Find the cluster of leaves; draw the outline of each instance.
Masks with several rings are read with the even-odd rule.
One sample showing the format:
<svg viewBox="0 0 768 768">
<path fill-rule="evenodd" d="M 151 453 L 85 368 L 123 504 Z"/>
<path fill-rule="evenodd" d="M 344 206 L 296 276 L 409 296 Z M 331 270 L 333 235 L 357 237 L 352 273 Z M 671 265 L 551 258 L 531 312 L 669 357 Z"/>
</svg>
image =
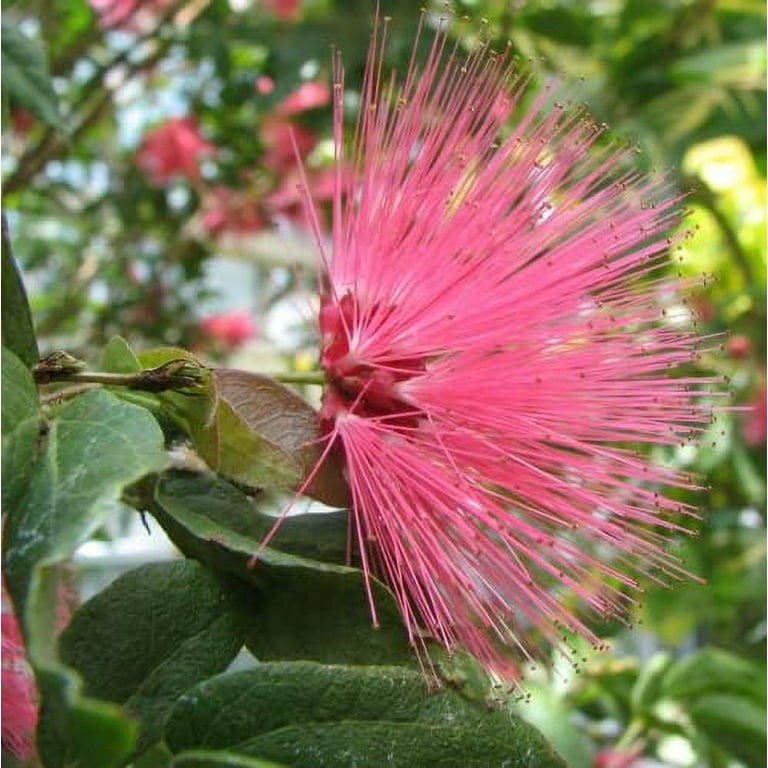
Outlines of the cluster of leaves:
<svg viewBox="0 0 768 768">
<path fill-rule="evenodd" d="M 531 697 L 524 716 L 542 731 L 575 768 L 589 768 L 599 747 L 605 740 L 605 723 L 621 723 L 625 728 L 621 734 L 614 734 L 609 747 L 603 747 L 602 754 L 631 765 L 634 756 L 655 751 L 667 755 L 677 752 L 683 763 L 693 755 L 710 766 L 726 766 L 737 760 L 747 766 L 759 765 L 764 758 L 766 743 L 765 709 L 766 705 L 765 677 L 759 665 L 721 649 L 705 647 L 677 660 L 669 652 L 656 652 L 642 666 L 633 658 L 594 658 L 585 667 L 582 675 L 574 678 L 553 659 L 554 676 L 540 675 L 528 681 Z M 575 710 L 581 714 L 578 724 L 568 715 Z"/>
</svg>

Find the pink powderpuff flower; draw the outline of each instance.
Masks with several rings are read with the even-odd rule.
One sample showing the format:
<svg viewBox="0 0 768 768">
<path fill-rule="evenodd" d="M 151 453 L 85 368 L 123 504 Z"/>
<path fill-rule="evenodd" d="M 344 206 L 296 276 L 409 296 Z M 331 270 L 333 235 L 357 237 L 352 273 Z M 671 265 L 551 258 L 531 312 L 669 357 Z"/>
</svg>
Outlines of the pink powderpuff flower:
<svg viewBox="0 0 768 768">
<path fill-rule="evenodd" d="M 491 670 L 512 680 L 520 675 L 519 655 L 530 658 L 530 632 L 535 629 L 557 644 L 563 634 L 579 633 L 599 647 L 600 640 L 562 596 L 571 592 L 601 617 L 624 616 L 635 600 L 639 574 L 658 581 L 689 577 L 679 559 L 664 549 L 668 535 L 685 529 L 685 516 L 696 512 L 660 492 L 662 486 L 690 487 L 690 479 L 651 462 L 634 444 L 676 444 L 698 433 L 709 420 L 711 380 L 667 373 L 695 358 L 699 341 L 692 332 L 665 322 L 658 297 L 685 287 L 658 276 L 679 214 L 666 186 L 627 169 L 630 152 L 596 146 L 602 132 L 582 110 L 553 100 L 548 90 L 530 98 L 507 53 L 495 53 L 485 44 L 465 56 L 441 28 L 422 67 L 412 61 L 403 81 L 381 74 L 388 25 L 377 20 L 364 77 L 361 112 L 352 139 L 345 142 L 343 127 L 343 72 L 338 57 L 334 61 L 334 134 L 337 161 L 331 249 L 325 244 L 309 194 L 304 200 L 321 255 L 321 364 L 327 379 L 321 411 L 327 449 L 340 444 L 353 501 L 350 523 L 367 582 L 373 572 L 385 578 L 394 594 L 416 651 L 430 636 L 450 650 L 463 646 Z M 356 171 L 351 180 L 340 172 L 349 163 Z M 377 609 L 367 588 L 374 624 Z"/>
<path fill-rule="evenodd" d="M 200 179 L 200 158 L 215 154 L 216 148 L 202 138 L 197 121 L 190 117 L 170 119 L 148 132 L 144 137 L 136 157 L 137 164 L 150 178 L 155 185 L 163 186 L 177 176 L 182 176 L 192 180 Z"/>
<path fill-rule="evenodd" d="M 37 704 L 37 693 L 32 671 L 27 661 L 25 647 L 20 627 L 12 608 L 4 584 L 2 590 L 2 743 L 19 761 L 25 761 L 31 757 L 34 752 L 34 736 L 37 724 L 38 711 Z"/>
<path fill-rule="evenodd" d="M 230 346 L 239 346 L 256 335 L 257 329 L 249 313 L 240 309 L 208 316 L 201 321 L 200 326 L 204 333 L 213 338 Z"/>
</svg>

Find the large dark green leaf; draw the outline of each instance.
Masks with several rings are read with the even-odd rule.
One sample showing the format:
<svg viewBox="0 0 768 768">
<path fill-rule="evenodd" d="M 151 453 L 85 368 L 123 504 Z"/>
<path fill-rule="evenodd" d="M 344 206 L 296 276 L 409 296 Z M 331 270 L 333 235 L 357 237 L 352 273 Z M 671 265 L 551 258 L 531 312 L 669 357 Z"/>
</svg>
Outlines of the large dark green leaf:
<svg viewBox="0 0 768 768">
<path fill-rule="evenodd" d="M 29 367 L 37 363 L 39 356 L 37 343 L 28 302 L 21 275 L 12 254 L 5 215 L 2 215 L 2 252 L 0 256 L 2 262 L 1 287 L 1 322 L 2 344 L 13 352 Z"/>
<path fill-rule="evenodd" d="M 141 752 L 160 738 L 166 717 L 176 699 L 186 689 L 226 668 L 243 645 L 243 633 L 233 602 L 238 587 L 192 560 L 147 565 L 124 575 L 78 610 L 60 640 L 61 658 L 81 674 L 87 695 L 125 705 L 126 711 L 138 717 L 141 728 L 137 752 Z"/>
<path fill-rule="evenodd" d="M 56 126 L 60 123 L 57 97 L 52 85 L 45 53 L 39 42 L 28 37 L 21 32 L 17 23 L 4 15 L 2 22 L 2 85 L 4 91 L 46 123 Z"/>
<path fill-rule="evenodd" d="M 726 693 L 747 697 L 759 703 L 765 701 L 765 676 L 756 665 L 729 652 L 715 648 L 704 648 L 670 666 L 662 681 L 661 690 L 665 697 L 688 701 L 711 694 Z"/>
<path fill-rule="evenodd" d="M 163 477 L 161 486 L 163 495 L 181 497 L 190 510 L 233 532 L 261 541 L 272 529 L 276 521 L 275 517 L 260 513 L 255 503 L 240 490 L 224 479 L 194 473 L 178 472 L 168 472 Z M 329 563 L 346 564 L 347 535 L 349 515 L 347 511 L 317 513 L 286 516 L 269 545 L 280 551 Z"/>
<path fill-rule="evenodd" d="M 279 764 L 274 762 L 246 756 L 227 751 L 191 750 L 177 755 L 170 764 L 170 768 L 289 768 L 284 764 Z"/>
<path fill-rule="evenodd" d="M 4 511 L 8 513 L 15 508 L 19 498 L 26 488 L 36 455 L 40 426 L 40 415 L 37 389 L 29 371 L 20 359 L 4 346 L 2 352 L 2 502 Z"/>
<path fill-rule="evenodd" d="M 247 645 L 259 659 L 310 659 L 328 662 L 380 664 L 410 662 L 413 658 L 393 595 L 381 584 L 372 578 L 371 587 L 380 627 L 373 627 L 362 573 L 355 569 L 298 556 L 269 547 L 261 550 L 261 541 L 232 531 L 221 523 L 232 513 L 231 502 L 236 499 L 239 514 L 248 514 L 247 505 L 234 489 L 226 490 L 211 477 L 191 484 L 171 477 L 162 479 L 157 491 L 158 504 L 153 511 L 168 534 L 186 554 L 216 568 L 235 575 L 257 587 L 246 610 L 250 624 Z M 258 551 L 258 562 L 251 566 L 250 561 Z M 206 484 L 213 492 L 205 492 Z"/>
<path fill-rule="evenodd" d="M 77 546 L 100 525 L 121 494 L 124 487 L 148 473 L 159 471 L 167 465 L 162 434 L 152 416 L 142 409 L 123 402 L 103 390 L 84 394 L 63 407 L 57 419 L 51 423 L 46 443 L 30 473 L 27 487 L 10 510 L 4 538 L 4 574 L 23 624 L 29 654 L 43 697 L 43 719 L 38 744 L 46 766 L 62 766 L 69 760 L 77 760 L 80 768 L 106 768 L 119 764 L 132 747 L 135 736 L 135 725 L 115 706 L 81 696 L 79 676 L 61 664 L 56 654 L 54 627 L 57 591 L 57 565 L 69 557 Z"/>
<path fill-rule="evenodd" d="M 99 526 L 126 485 L 151 472 L 159 471 L 168 464 L 161 431 L 152 416 L 144 410 L 123 402 L 106 391 L 91 391 L 77 398 L 65 406 L 50 427 L 45 448 L 33 469 L 26 493 L 13 511 L 5 537 L 5 570 L 17 605 L 23 614 L 28 596 L 33 596 L 40 570 L 65 560 L 83 540 Z"/>
<path fill-rule="evenodd" d="M 169 720 L 165 739 L 173 752 L 196 748 L 221 749 L 287 763 L 296 768 L 348 767 L 371 768 L 418 766 L 422 768 L 492 768 L 496 766 L 540 767 L 565 765 L 535 729 L 506 709 L 490 710 L 469 702 L 450 689 L 429 692 L 420 673 L 400 667 L 362 667 L 328 666 L 304 662 L 264 664 L 241 673 L 220 676 L 199 685 L 180 699 Z"/>
<path fill-rule="evenodd" d="M 765 708 L 756 704 L 748 699 L 734 695 L 713 693 L 697 699 L 688 709 L 689 716 L 695 725 L 710 740 L 726 750 L 748 766 L 758 766 L 764 764 L 766 752 L 766 727 Z"/>
</svg>

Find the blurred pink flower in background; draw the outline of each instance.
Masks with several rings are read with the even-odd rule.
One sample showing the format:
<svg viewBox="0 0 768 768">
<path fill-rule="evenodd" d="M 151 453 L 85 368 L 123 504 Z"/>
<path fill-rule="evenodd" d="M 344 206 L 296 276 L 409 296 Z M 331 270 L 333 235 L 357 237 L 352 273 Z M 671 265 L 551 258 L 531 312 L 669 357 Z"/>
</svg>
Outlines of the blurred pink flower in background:
<svg viewBox="0 0 768 768">
<path fill-rule="evenodd" d="M 625 750 L 614 749 L 612 750 L 604 750 L 595 755 L 594 768 L 632 768 L 638 765 L 638 756 L 641 749 Z"/>
<path fill-rule="evenodd" d="M 190 117 L 170 119 L 145 134 L 136 156 L 137 165 L 149 176 L 153 183 L 162 186 L 178 176 L 193 180 L 200 179 L 200 160 L 204 157 L 216 154 L 216 148 L 202 138 L 196 119 Z"/>
<path fill-rule="evenodd" d="M 266 95 L 270 93 L 274 90 L 274 82 L 272 78 L 266 75 L 259 76 L 254 83 L 254 88 L 256 92 L 262 95 Z"/>
<path fill-rule="evenodd" d="M 744 415 L 742 430 L 744 441 L 749 445 L 755 447 L 765 444 L 768 432 L 768 425 L 767 423 L 768 415 L 766 381 L 764 379 L 756 390 L 749 405 L 749 410 Z"/>
<path fill-rule="evenodd" d="M 286 217 L 302 227 L 306 225 L 305 208 L 305 196 L 302 191 L 303 183 L 307 184 L 311 198 L 317 203 L 324 203 L 333 199 L 335 180 L 335 172 L 334 168 L 306 169 L 303 180 L 298 168 L 286 172 L 281 178 L 278 187 L 267 196 L 265 202 L 267 208 L 271 213 Z"/>
<path fill-rule="evenodd" d="M 10 118 L 10 122 L 13 130 L 18 134 L 24 136 L 29 132 L 36 122 L 36 118 L 28 111 L 19 107 L 14 107 L 11 111 Z"/>
<path fill-rule="evenodd" d="M 249 312 L 241 310 L 234 310 L 227 312 L 213 314 L 203 319 L 200 324 L 201 330 L 211 338 L 231 346 L 239 346 L 255 336 L 257 332 L 257 328 Z"/>
<path fill-rule="evenodd" d="M 105 28 L 122 28 L 128 31 L 144 31 L 153 24 L 158 22 L 163 13 L 173 6 L 175 0 L 89 0 L 91 6 L 98 16 L 100 25 Z"/>
<path fill-rule="evenodd" d="M 340 174 L 334 190 L 332 248 L 313 222 L 324 273 L 319 321 L 326 385 L 321 413 L 329 447 L 340 442 L 353 499 L 352 530 L 367 581 L 373 571 L 384 577 L 395 595 L 413 645 L 420 649 L 429 635 L 450 650 L 463 646 L 487 667 L 507 677 L 519 676 L 519 654 L 532 659 L 529 633 L 533 628 L 557 644 L 572 631 L 600 647 L 601 640 L 562 595 L 571 593 L 600 617 L 623 617 L 634 605 L 638 574 L 665 581 L 688 577 L 682 562 L 665 548 L 665 534 L 685 530 L 685 517 L 696 511 L 658 492 L 661 485 L 688 487 L 690 479 L 629 448 L 628 443 L 676 444 L 698 435 L 709 420 L 711 379 L 668 374 L 696 358 L 699 341 L 693 330 L 666 324 L 657 296 L 687 289 L 683 283 L 653 277 L 667 259 L 668 237 L 678 223 L 677 202 L 665 185 L 628 170 L 629 152 L 595 146 L 603 131 L 581 109 L 552 101 L 549 91 L 534 97 L 516 125 L 507 125 L 527 93 L 508 56 L 483 48 L 443 64 L 444 31 L 438 35 L 423 69 L 412 64 L 402 85 L 380 74 L 383 47 L 380 29 L 371 44 L 354 146 L 343 146 L 343 91 L 334 92 L 336 155 L 356 165 L 353 179 Z M 333 81 L 342 83 L 337 59 Z"/>
<path fill-rule="evenodd" d="M 315 132 L 291 120 L 295 116 L 307 111 L 325 106 L 330 102 L 330 87 L 325 81 L 311 81 L 304 83 L 277 105 L 264 119 L 261 129 L 261 140 L 267 149 L 261 163 L 278 174 L 296 166 L 297 162 L 291 134 L 301 158 L 305 158 L 317 144 L 317 136 Z"/>
<path fill-rule="evenodd" d="M 265 222 L 253 193 L 247 190 L 238 190 L 222 186 L 216 186 L 203 198 L 201 213 L 201 220 L 204 228 L 212 235 L 219 235 L 225 232 L 232 232 L 242 234 L 260 231 L 266 226 Z"/>
<path fill-rule="evenodd" d="M 301 158 L 305 158 L 317 144 L 317 135 L 308 128 L 280 119 L 266 118 L 261 127 L 261 139 L 267 150 L 261 160 L 263 165 L 276 173 L 280 173 L 296 166 L 296 154 L 291 137 L 291 133 Z"/>
<path fill-rule="evenodd" d="M 304 82 L 293 92 L 277 105 L 274 111 L 275 115 L 283 118 L 297 115 L 310 110 L 321 108 L 329 104 L 330 100 L 330 87 L 328 83 L 320 80 Z"/>
<path fill-rule="evenodd" d="M 293 21 L 297 20 L 299 16 L 301 7 L 301 0 L 261 0 L 261 5 L 262 9 L 273 14 L 282 20 Z"/>
<path fill-rule="evenodd" d="M 748 358 L 752 350 L 750 338 L 742 334 L 735 334 L 728 339 L 726 343 L 726 352 L 730 358 L 739 360 Z"/>
<path fill-rule="evenodd" d="M 27 661 L 25 647 L 20 627 L 12 608 L 10 600 L 3 584 L 2 591 L 2 745 L 21 761 L 27 760 L 34 753 L 34 738 L 37 722 L 37 694 L 33 673 Z"/>
</svg>

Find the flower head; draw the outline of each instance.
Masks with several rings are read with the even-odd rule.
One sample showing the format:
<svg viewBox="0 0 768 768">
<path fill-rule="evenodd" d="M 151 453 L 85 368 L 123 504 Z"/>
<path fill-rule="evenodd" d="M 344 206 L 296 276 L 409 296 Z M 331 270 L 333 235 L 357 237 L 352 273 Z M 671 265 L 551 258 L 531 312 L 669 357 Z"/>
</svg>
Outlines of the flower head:
<svg viewBox="0 0 768 768">
<path fill-rule="evenodd" d="M 623 615 L 632 602 L 639 572 L 666 580 L 686 574 L 679 560 L 664 550 L 665 534 L 683 529 L 679 516 L 694 512 L 658 492 L 662 485 L 688 485 L 686 478 L 652 463 L 628 444 L 673 444 L 689 439 L 708 419 L 703 380 L 667 374 L 696 356 L 694 333 L 664 322 L 661 301 L 677 288 L 659 273 L 678 214 L 665 185 L 625 169 L 626 153 L 595 146 L 602 131 L 582 110 L 558 103 L 544 90 L 519 114 L 526 83 L 506 56 L 483 46 L 466 56 L 449 46 L 446 33 L 439 31 L 424 66 L 412 64 L 402 82 L 380 76 L 386 29 L 374 33 L 366 70 L 360 116 L 352 141 L 344 142 L 342 123 L 343 73 L 336 60 L 334 97 L 337 168 L 354 165 L 354 178 L 337 173 L 334 196 L 332 253 L 325 252 L 311 203 L 324 272 L 319 325 L 327 383 L 321 413 L 329 441 L 341 443 L 353 500 L 351 523 L 365 573 L 383 575 L 394 593 L 414 646 L 427 633 L 450 649 L 464 646 L 490 669 L 511 678 L 520 673 L 508 649 L 529 653 L 526 637 L 533 628 L 554 640 L 571 631 L 601 642 L 562 598 L 569 591 L 602 616 Z"/>
<path fill-rule="evenodd" d="M 146 134 L 137 153 L 137 165 L 149 175 L 154 184 L 164 185 L 177 176 L 182 176 L 193 180 L 200 179 L 200 158 L 215 154 L 216 148 L 202 138 L 195 118 L 185 117 L 170 119 Z"/>
</svg>

